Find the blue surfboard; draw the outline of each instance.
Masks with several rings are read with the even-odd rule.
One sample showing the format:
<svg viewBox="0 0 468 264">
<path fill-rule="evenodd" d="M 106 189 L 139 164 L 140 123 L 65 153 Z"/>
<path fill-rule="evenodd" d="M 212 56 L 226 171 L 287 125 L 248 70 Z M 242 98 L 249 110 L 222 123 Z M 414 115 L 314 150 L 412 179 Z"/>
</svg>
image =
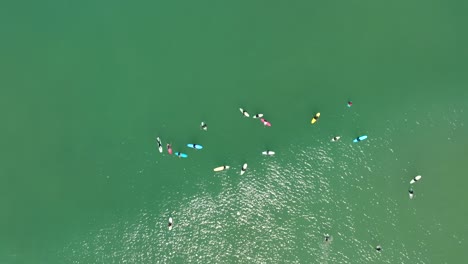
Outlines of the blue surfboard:
<svg viewBox="0 0 468 264">
<path fill-rule="evenodd" d="M 364 136 L 361 136 L 353 140 L 354 143 L 356 143 L 361 141 L 367 139 L 367 135 L 362 135 Z"/>
<path fill-rule="evenodd" d="M 198 150 L 203 148 L 204 147 L 198 144 L 187 144 L 187 147 L 194 148 L 194 149 L 198 149 Z"/>
<path fill-rule="evenodd" d="M 175 154 L 177 157 L 186 158 L 188 157 L 188 155 L 184 153 L 176 152 L 175 153 Z"/>
</svg>

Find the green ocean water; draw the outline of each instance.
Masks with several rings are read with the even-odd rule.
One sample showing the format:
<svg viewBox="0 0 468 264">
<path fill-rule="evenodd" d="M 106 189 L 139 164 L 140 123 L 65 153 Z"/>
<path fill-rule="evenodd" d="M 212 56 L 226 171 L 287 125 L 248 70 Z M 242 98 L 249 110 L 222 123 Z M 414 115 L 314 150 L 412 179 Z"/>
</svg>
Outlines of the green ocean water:
<svg viewBox="0 0 468 264">
<path fill-rule="evenodd" d="M 464 263 L 468 232 L 467 185 L 468 140 L 467 136 L 468 63 L 467 4 L 462 1 L 231 1 L 63 1 L 11 1 L 0 4 L 0 70 L 0 105 L 2 112 L 0 184 L 0 263 Z M 181 159 L 157 151 L 156 136 L 190 157 Z M 240 106 L 252 114 L 263 113 L 273 126 L 266 128 L 259 121 L 241 116 Z M 413 186 L 415 198 L 408 198 L 409 181 L 417 174 L 424 177 Z M 205 148 L 198 152 L 184 146 L 188 143 L 201 143 Z M 214 174 L 213 168 L 226 164 L 232 169 Z M 351 140 L 365 133 L 370 139 L 356 144 Z M 310 120 L 317 111 L 322 115 L 317 124 L 311 125 Z M 277 153 L 269 158 L 260 154 L 268 148 Z M 241 164 L 250 164 L 245 175 L 239 176 Z M 210 127 L 205 133 L 198 128 L 202 120 Z M 174 218 L 174 228 L 168 232 L 167 219 Z M 326 232 L 332 236 L 330 244 L 322 241 Z M 343 137 L 338 143 L 329 142 L 336 135 Z M 379 244 L 384 248 L 379 254 L 373 248 Z M 351 108 L 345 107 L 348 99 L 354 102 Z"/>
</svg>

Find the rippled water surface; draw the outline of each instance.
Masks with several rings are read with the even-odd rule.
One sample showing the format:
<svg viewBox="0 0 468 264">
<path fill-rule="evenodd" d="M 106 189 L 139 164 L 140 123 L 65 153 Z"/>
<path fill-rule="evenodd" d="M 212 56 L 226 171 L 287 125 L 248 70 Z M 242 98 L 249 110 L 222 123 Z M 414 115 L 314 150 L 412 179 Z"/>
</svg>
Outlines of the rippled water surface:
<svg viewBox="0 0 468 264">
<path fill-rule="evenodd" d="M 7 1 L 0 6 L 1 110 L 0 151 L 0 263 L 359 263 L 463 263 L 468 256 L 465 251 L 468 234 L 467 186 L 468 156 L 467 103 L 468 99 L 467 12 L 464 1 L 377 1 L 373 0 L 325 1 L 216 1 L 148 0 L 136 1 L 95 0 L 51 1 Z M 187 160 L 157 152 L 156 136 L 175 150 L 189 154 Z M 240 107 L 252 114 L 263 113 L 272 126 L 264 127 L 261 121 L 241 116 Z M 415 175 L 424 175 L 421 181 L 413 185 L 414 199 L 408 199 L 409 182 Z M 188 142 L 204 145 L 203 151 L 186 148 Z M 215 174 L 213 168 L 226 164 L 232 168 Z M 351 141 L 364 133 L 370 138 L 357 144 Z M 269 148 L 277 153 L 272 158 L 260 155 Z M 320 120 L 311 126 L 310 119 L 320 111 Z M 206 133 L 198 128 L 202 120 L 209 125 Z M 245 175 L 239 175 L 243 163 L 250 164 Z M 172 231 L 167 228 L 168 217 L 175 219 Z M 329 140 L 338 134 L 342 139 L 334 144 Z M 330 234 L 332 240 L 325 244 L 324 235 Z M 353 101 L 353 107 L 345 107 L 349 99 Z M 373 249 L 380 244 L 383 252 Z"/>
</svg>

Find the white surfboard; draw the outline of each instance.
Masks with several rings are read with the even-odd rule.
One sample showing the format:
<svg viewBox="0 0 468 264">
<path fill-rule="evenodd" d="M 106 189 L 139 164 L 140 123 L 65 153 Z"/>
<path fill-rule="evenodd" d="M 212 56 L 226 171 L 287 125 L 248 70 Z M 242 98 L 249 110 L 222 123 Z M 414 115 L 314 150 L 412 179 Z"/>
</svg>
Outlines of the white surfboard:
<svg viewBox="0 0 468 264">
<path fill-rule="evenodd" d="M 169 217 L 169 221 L 167 222 L 169 222 L 168 227 L 169 230 L 172 230 L 172 227 L 173 221 L 171 217 Z"/>
<path fill-rule="evenodd" d="M 203 122 L 201 122 L 200 128 L 206 131 L 207 131 L 207 125 Z"/>
<path fill-rule="evenodd" d="M 247 163 L 246 163 L 242 166 L 241 170 L 240 175 L 243 175 L 245 172 L 247 168 Z"/>
<path fill-rule="evenodd" d="M 275 154 L 275 152 L 274 151 L 266 150 L 268 151 L 263 151 L 262 153 L 263 155 L 267 155 L 271 156 Z"/>
<path fill-rule="evenodd" d="M 341 137 L 340 136 L 336 136 L 332 138 L 331 141 L 334 142 L 338 141 Z"/>
<path fill-rule="evenodd" d="M 417 175 L 417 176 L 413 178 L 410 182 L 410 184 L 412 184 L 420 180 L 422 177 L 421 175 Z"/>
<path fill-rule="evenodd" d="M 159 137 L 157 137 L 158 149 L 161 154 L 163 151 L 163 149 L 161 141 Z"/>
<path fill-rule="evenodd" d="M 242 108 L 240 108 L 240 111 L 244 116 L 249 117 L 249 115 L 247 111 L 246 111 Z"/>
<path fill-rule="evenodd" d="M 257 114 L 252 117 L 255 118 L 255 119 L 263 117 L 263 114 L 259 113 L 261 114 Z"/>
<path fill-rule="evenodd" d="M 213 171 L 217 171 L 215 172 L 226 170 L 230 168 L 229 166 L 223 165 L 225 166 L 221 166 L 213 169 L 215 170 Z"/>
</svg>

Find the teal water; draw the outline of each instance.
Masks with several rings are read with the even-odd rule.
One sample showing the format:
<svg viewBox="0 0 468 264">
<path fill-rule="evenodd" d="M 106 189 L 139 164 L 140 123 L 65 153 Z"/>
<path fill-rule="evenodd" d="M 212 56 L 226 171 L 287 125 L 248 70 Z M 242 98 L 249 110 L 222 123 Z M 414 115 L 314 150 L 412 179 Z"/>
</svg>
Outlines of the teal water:
<svg viewBox="0 0 468 264">
<path fill-rule="evenodd" d="M 225 3 L 210 1 L 142 1 L 135 3 L 120 1 L 49 1 L 38 3 L 30 1 L 3 3 L 0 9 L 1 101 L 3 128 L 1 133 L 0 200 L 0 263 L 428 263 L 460 263 L 468 256 L 464 251 L 468 231 L 465 187 L 468 153 L 467 125 L 468 71 L 466 3 L 459 1 L 347 1 L 308 2 L 244 1 Z M 188 159 L 178 159 L 157 151 L 155 137 L 190 155 Z M 267 129 L 257 120 L 241 117 L 239 106 L 254 114 L 261 111 L 273 126 Z M 415 199 L 408 199 L 409 180 L 420 173 L 424 178 L 414 185 Z M 197 152 L 184 146 L 190 142 L 202 144 L 204 149 Z M 213 168 L 225 164 L 232 166 L 227 172 L 213 173 Z M 350 141 L 363 133 L 370 139 L 355 145 Z M 269 148 L 278 153 L 273 157 L 263 157 L 260 152 Z M 319 122 L 312 126 L 309 121 L 316 112 L 322 112 Z M 167 231 L 167 217 L 174 217 L 174 230 Z M 238 174 L 244 161 L 250 165 L 243 177 Z M 201 120 L 209 124 L 207 133 L 198 129 Z M 332 236 L 331 244 L 322 242 L 325 232 Z M 330 143 L 333 135 L 343 136 L 340 142 Z M 373 248 L 379 243 L 384 250 L 378 254 Z M 347 100 L 354 100 L 351 109 L 346 107 Z"/>
</svg>

